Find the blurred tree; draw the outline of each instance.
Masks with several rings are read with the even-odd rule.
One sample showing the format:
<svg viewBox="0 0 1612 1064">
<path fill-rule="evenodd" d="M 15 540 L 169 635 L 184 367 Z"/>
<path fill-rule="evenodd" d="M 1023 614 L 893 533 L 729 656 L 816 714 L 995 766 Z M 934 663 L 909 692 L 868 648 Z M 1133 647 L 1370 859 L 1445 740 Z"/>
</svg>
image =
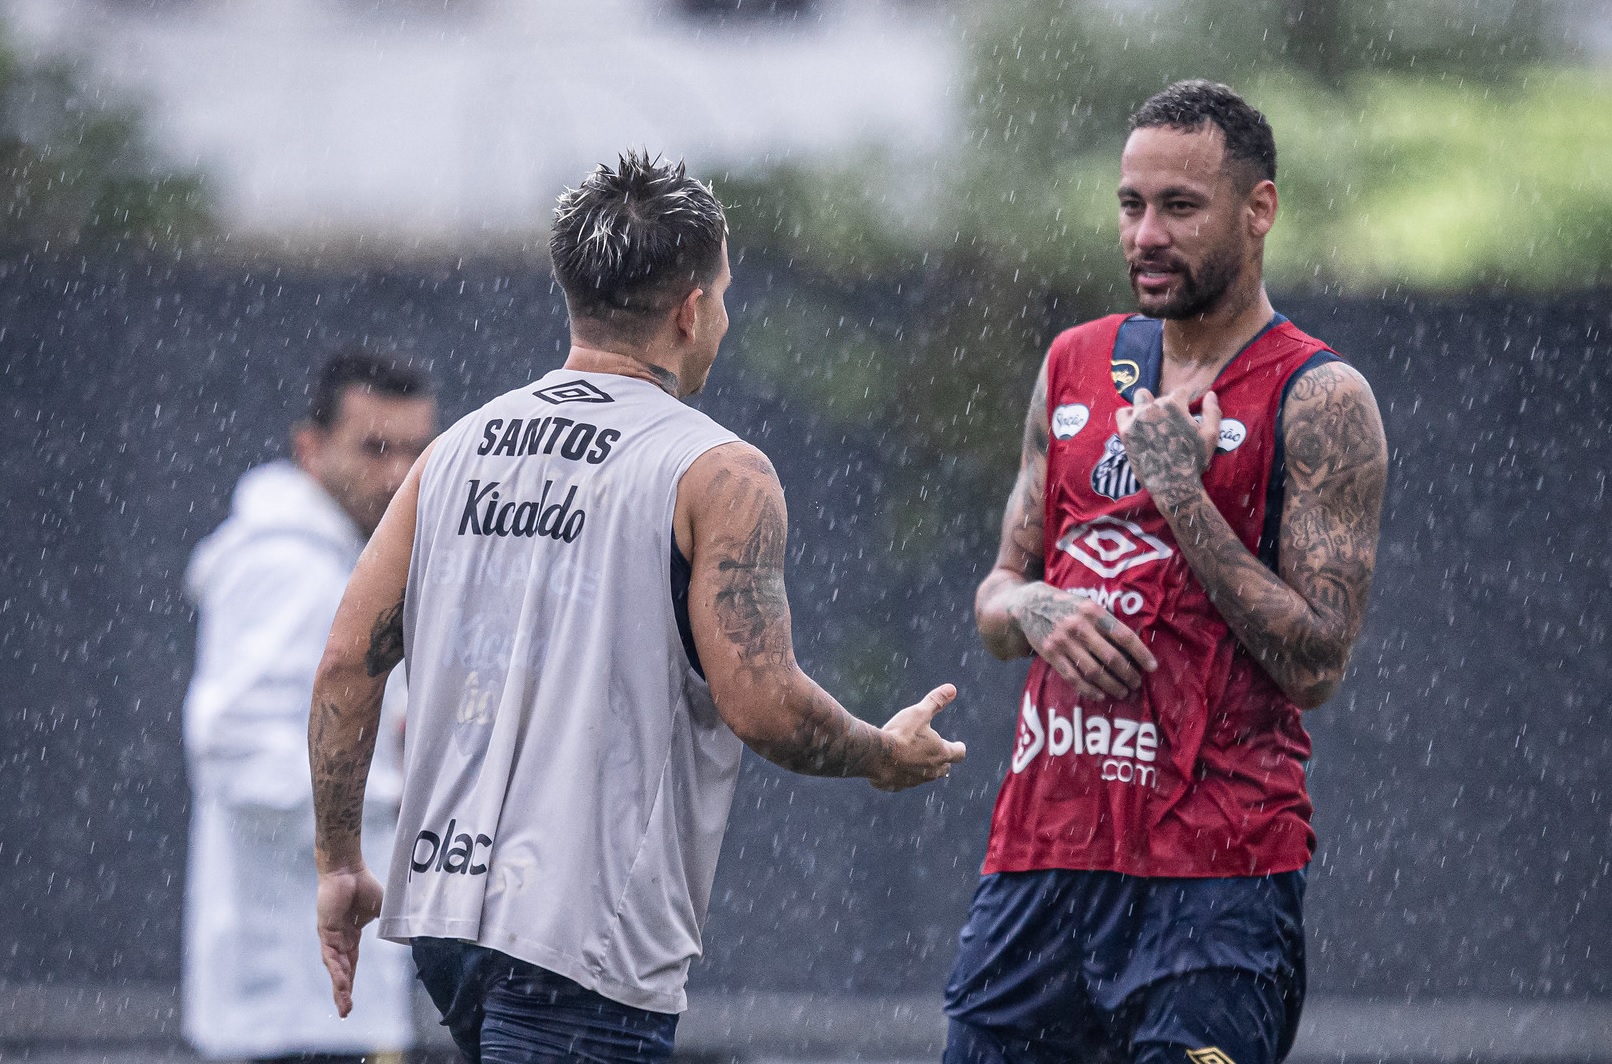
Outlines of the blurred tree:
<svg viewBox="0 0 1612 1064">
<path fill-rule="evenodd" d="M 1453 74 L 1480 80 L 1508 79 L 1526 65 L 1563 58 L 1570 50 L 1564 38 L 1553 43 L 1551 22 L 1542 0 L 1420 0 L 1414 4 L 1398 0 L 1281 0 L 1280 45 L 1284 65 L 1334 89 L 1343 89 L 1352 76 L 1370 72 Z"/>
<path fill-rule="evenodd" d="M 1290 287 L 1307 279 L 1364 289 L 1385 283 L 1439 291 L 1499 285 L 1538 290 L 1583 288 L 1612 282 L 1612 76 L 1598 71 L 1535 69 L 1512 85 L 1476 87 L 1456 77 L 1375 76 L 1356 80 L 1345 94 L 1320 94 L 1276 77 L 1257 84 L 1257 95 L 1286 147 L 1281 181 L 1283 216 L 1268 245 L 1268 270 Z"/>
<path fill-rule="evenodd" d="M 1274 238 L 1269 274 L 1277 287 L 1391 283 L 1439 289 L 1497 282 L 1531 288 L 1602 283 L 1612 256 L 1612 230 L 1572 225 L 1569 217 L 1595 223 L 1612 212 L 1603 146 L 1612 79 L 1574 71 L 1572 34 L 1540 0 L 1161 0 L 1145 4 L 1028 0 L 1003 0 L 980 8 L 973 25 L 968 100 L 969 145 L 946 213 L 965 238 L 1000 269 L 1032 273 L 1091 313 L 1114 305 L 1105 280 L 1118 270 L 1113 193 L 1116 159 L 1129 112 L 1152 92 L 1181 76 L 1207 77 L 1237 85 L 1277 126 L 1285 217 Z"/>
<path fill-rule="evenodd" d="M 149 248 L 182 248 L 213 230 L 205 184 L 197 173 L 173 170 L 154 158 L 135 107 L 108 101 L 61 62 L 29 63 L 0 44 L 0 242 L 13 247 L 56 247 L 85 243 Z"/>
<path fill-rule="evenodd" d="M 1281 68 L 1338 91 L 1360 74 L 1392 72 L 1458 76 L 1484 82 L 1513 80 L 1531 64 L 1562 59 L 1570 51 L 1565 40 L 1553 46 L 1550 22 L 1539 0 L 1176 0 L 1157 0 L 1144 4 L 1057 0 L 1001 0 L 975 7 L 968 86 L 969 127 L 979 148 L 1004 148 L 1035 163 L 1090 150 L 1121 133 L 1126 115 L 1153 91 L 1181 77 L 1198 76 L 1235 84 L 1259 73 Z"/>
</svg>

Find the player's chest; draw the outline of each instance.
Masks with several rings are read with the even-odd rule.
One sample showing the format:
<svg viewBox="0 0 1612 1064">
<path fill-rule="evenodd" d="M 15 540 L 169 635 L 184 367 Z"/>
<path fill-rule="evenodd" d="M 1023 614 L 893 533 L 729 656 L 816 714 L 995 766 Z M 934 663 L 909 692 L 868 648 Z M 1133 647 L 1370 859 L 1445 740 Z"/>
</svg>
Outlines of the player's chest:
<svg viewBox="0 0 1612 1064">
<path fill-rule="evenodd" d="M 1054 394 L 1051 405 L 1047 476 L 1048 498 L 1086 508 L 1152 508 L 1151 501 L 1138 477 L 1119 425 L 1119 413 L 1131 406 L 1105 382 L 1106 387 L 1064 387 Z M 1275 428 L 1270 396 L 1234 386 L 1216 394 L 1221 400 L 1221 419 L 1215 453 L 1203 481 L 1216 503 L 1247 505 L 1246 495 L 1262 489 L 1274 456 Z M 1201 402 L 1193 402 L 1189 411 L 1201 422 Z"/>
</svg>

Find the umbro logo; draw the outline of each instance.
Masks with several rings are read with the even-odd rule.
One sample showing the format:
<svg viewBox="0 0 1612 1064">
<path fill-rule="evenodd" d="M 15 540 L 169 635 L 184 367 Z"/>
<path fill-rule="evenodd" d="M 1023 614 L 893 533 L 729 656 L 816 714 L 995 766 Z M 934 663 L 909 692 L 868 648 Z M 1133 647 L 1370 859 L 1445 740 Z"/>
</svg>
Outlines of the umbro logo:
<svg viewBox="0 0 1612 1064">
<path fill-rule="evenodd" d="M 1056 548 L 1065 552 L 1102 577 L 1110 579 L 1131 568 L 1171 557 L 1173 552 L 1167 544 L 1146 532 L 1135 523 L 1110 516 L 1102 516 L 1066 532 L 1056 543 Z"/>
<path fill-rule="evenodd" d="M 551 404 L 557 405 L 574 402 L 591 403 L 607 403 L 613 401 L 612 397 L 594 385 L 584 380 L 580 379 L 550 386 L 533 391 L 535 396 Z"/>
<path fill-rule="evenodd" d="M 1199 1049 L 1189 1050 L 1187 1054 L 1188 1060 L 1195 1064 L 1236 1064 L 1233 1058 L 1217 1047 L 1207 1047 Z"/>
</svg>

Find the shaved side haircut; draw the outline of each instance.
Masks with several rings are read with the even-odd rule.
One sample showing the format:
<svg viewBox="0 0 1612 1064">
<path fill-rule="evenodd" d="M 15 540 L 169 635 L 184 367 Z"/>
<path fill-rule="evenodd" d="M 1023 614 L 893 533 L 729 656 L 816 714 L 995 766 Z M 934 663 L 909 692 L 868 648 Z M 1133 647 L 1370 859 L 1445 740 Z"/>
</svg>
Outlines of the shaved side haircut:
<svg viewBox="0 0 1612 1064">
<path fill-rule="evenodd" d="M 601 163 L 576 189 L 569 189 L 558 199 L 550 248 L 554 274 L 565 295 L 571 318 L 598 321 L 610 331 L 633 337 L 653 327 L 656 318 L 686 298 L 693 289 L 708 285 L 718 275 L 727 227 L 723 208 L 709 187 L 688 176 L 683 162 L 666 163 L 632 151 L 618 158 L 616 169 Z"/>
<path fill-rule="evenodd" d="M 1277 156 L 1274 134 L 1265 116 L 1228 86 L 1202 79 L 1178 81 L 1148 99 L 1132 116 L 1129 123 L 1130 131 L 1146 128 L 1166 127 L 1186 132 L 1196 131 L 1211 123 L 1223 133 L 1227 163 L 1242 163 L 1249 178 L 1246 184 L 1250 188 L 1260 180 L 1276 180 Z"/>
</svg>

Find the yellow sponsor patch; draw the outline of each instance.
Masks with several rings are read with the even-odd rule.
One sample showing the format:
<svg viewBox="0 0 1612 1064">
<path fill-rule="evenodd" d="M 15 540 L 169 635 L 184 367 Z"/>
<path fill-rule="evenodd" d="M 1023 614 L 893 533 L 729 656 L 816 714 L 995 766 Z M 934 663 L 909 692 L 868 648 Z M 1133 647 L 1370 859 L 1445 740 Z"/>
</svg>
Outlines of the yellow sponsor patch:
<svg viewBox="0 0 1612 1064">
<path fill-rule="evenodd" d="M 1237 1064 L 1232 1058 L 1217 1047 L 1207 1047 L 1199 1049 L 1187 1051 L 1187 1058 L 1194 1064 Z"/>
<path fill-rule="evenodd" d="M 1128 360 L 1114 360 L 1111 364 L 1111 373 L 1114 384 L 1118 390 L 1123 391 L 1135 384 L 1140 376 L 1140 368 L 1135 362 Z"/>
</svg>

